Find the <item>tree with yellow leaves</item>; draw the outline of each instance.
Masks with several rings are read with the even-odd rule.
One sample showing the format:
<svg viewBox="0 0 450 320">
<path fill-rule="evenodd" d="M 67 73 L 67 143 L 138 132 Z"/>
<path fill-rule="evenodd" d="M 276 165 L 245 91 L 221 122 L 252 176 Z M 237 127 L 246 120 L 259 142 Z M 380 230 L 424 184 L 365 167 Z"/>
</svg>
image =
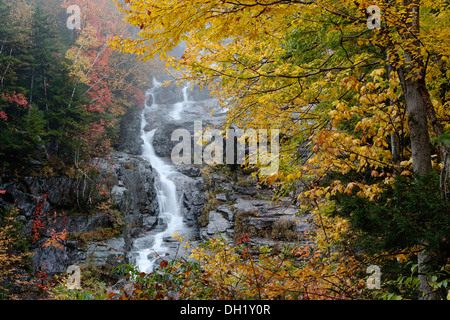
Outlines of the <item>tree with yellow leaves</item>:
<svg viewBox="0 0 450 320">
<path fill-rule="evenodd" d="M 281 137 L 280 169 L 278 173 L 265 178 L 267 182 L 280 183 L 282 189 L 296 192 L 303 210 L 320 210 L 328 205 L 330 197 L 357 191 L 357 195 L 375 201 L 386 184 L 392 184 L 396 176 L 414 174 L 419 177 L 434 171 L 448 172 L 449 148 L 442 143 L 433 146 L 429 140 L 449 130 L 449 79 L 448 62 L 450 49 L 449 34 L 449 7 L 446 1 L 395 0 L 391 1 L 308 0 L 182 1 L 167 0 L 161 1 L 128 0 L 118 6 L 127 14 L 126 21 L 141 30 L 138 38 L 128 39 L 115 38 L 111 45 L 118 50 L 138 55 L 145 60 L 158 55 L 182 71 L 185 79 L 194 80 L 201 85 L 209 85 L 221 103 L 229 109 L 228 123 L 245 128 L 279 128 Z M 426 299 L 436 298 L 425 275 L 430 258 L 426 243 L 420 243 L 419 266 L 421 291 Z M 178 62 L 166 54 L 182 41 L 186 42 L 186 52 Z M 310 152 L 308 157 L 301 156 L 305 146 Z M 441 179 L 441 187 L 447 191 L 445 179 Z"/>
</svg>

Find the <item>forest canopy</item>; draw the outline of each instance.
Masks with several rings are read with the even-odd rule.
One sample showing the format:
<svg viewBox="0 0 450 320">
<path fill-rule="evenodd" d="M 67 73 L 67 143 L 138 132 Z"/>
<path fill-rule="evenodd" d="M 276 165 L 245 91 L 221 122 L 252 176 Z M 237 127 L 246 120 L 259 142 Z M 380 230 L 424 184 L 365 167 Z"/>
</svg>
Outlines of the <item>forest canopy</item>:
<svg viewBox="0 0 450 320">
<path fill-rule="evenodd" d="M 133 35 L 133 29 L 121 21 L 119 12 L 111 1 L 77 1 L 77 5 L 83 13 L 79 28 L 67 28 L 70 12 L 66 13 L 71 1 L 58 1 L 19 0 L 21 1 L 0 1 L 0 104 L 2 147 L 0 151 L 0 157 L 3 170 L 13 171 L 31 167 L 37 168 L 37 172 L 49 163 L 65 163 L 69 165 L 109 152 L 112 145 L 117 145 L 121 119 L 130 110 L 142 106 L 151 71 L 151 64 L 139 62 L 131 55 L 117 54 L 107 44 L 113 36 Z"/>
</svg>

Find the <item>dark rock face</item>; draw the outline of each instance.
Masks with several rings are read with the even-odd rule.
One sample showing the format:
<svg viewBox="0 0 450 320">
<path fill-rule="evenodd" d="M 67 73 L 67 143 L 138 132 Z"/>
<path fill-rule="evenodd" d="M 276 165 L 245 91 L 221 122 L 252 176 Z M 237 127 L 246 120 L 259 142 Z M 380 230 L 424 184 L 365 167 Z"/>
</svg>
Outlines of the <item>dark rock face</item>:
<svg viewBox="0 0 450 320">
<path fill-rule="evenodd" d="M 105 214 L 98 214 L 90 216 L 76 216 L 64 217 L 60 220 L 67 220 L 66 227 L 69 234 L 93 232 L 104 228 L 111 227 L 111 222 L 109 217 Z"/>
<path fill-rule="evenodd" d="M 193 154 L 194 138 L 194 122 L 185 122 L 179 123 L 169 122 L 161 125 L 155 132 L 153 145 L 156 153 L 159 157 L 171 157 L 172 150 L 180 141 L 171 141 L 172 135 L 173 132 L 178 129 L 184 129 L 190 132 L 191 136 L 191 154 Z"/>
<path fill-rule="evenodd" d="M 43 247 L 43 241 L 39 242 L 32 259 L 32 264 L 35 270 L 45 270 L 48 274 L 57 273 L 64 273 L 69 265 L 69 261 L 67 251 L 65 247 L 63 249 L 51 246 L 47 247 Z"/>
<path fill-rule="evenodd" d="M 152 228 L 158 211 L 158 202 L 156 198 L 155 181 L 155 175 L 149 163 L 137 157 L 123 153 L 115 153 L 108 159 L 92 159 L 99 170 L 99 176 L 105 178 L 95 181 L 100 185 L 106 187 L 113 201 L 123 216 L 125 230 L 121 238 L 108 240 L 104 245 L 88 244 L 87 248 L 83 248 L 75 241 L 67 241 L 63 244 L 63 248 L 53 247 L 45 247 L 44 243 L 50 238 L 50 227 L 54 227 L 60 230 L 66 229 L 69 235 L 90 233 L 113 227 L 113 217 L 106 214 L 96 213 L 89 215 L 70 215 L 57 218 L 55 223 L 46 230 L 39 241 L 31 247 L 35 252 L 32 260 L 33 268 L 38 269 L 45 269 L 47 273 L 65 272 L 67 265 L 84 263 L 88 260 L 97 265 L 122 261 L 131 245 L 131 236 Z M 86 191 L 95 186 L 83 184 L 78 180 L 63 176 L 47 178 L 39 177 L 27 177 L 15 179 L 4 176 L 0 178 L 0 184 L 7 193 L 0 198 L 0 207 L 5 208 L 14 204 L 19 210 L 20 214 L 19 219 L 24 223 L 25 227 L 23 231 L 25 236 L 30 236 L 34 218 L 39 201 L 46 197 L 42 210 L 43 213 L 54 212 L 63 213 L 75 207 L 78 197 L 85 196 Z M 100 203 L 106 200 L 108 196 L 91 193 L 93 203 Z"/>
<path fill-rule="evenodd" d="M 175 84 L 171 85 L 167 85 L 169 86 L 155 88 L 153 91 L 153 103 L 158 105 L 167 104 L 171 105 L 176 103 L 181 102 L 184 100 L 181 88 Z"/>
<path fill-rule="evenodd" d="M 111 193 L 113 198 L 117 203 L 121 212 L 123 212 L 127 215 L 138 214 L 145 214 L 156 215 L 158 208 L 158 204 L 156 199 L 155 180 L 155 174 L 150 164 L 146 161 L 138 157 L 134 157 L 124 153 L 114 153 L 111 158 L 110 168 L 115 170 L 115 175 L 117 179 L 117 185 L 112 186 Z"/>
<path fill-rule="evenodd" d="M 142 107 L 135 107 L 128 111 L 121 123 L 119 139 L 117 143 L 113 146 L 117 149 L 126 153 L 133 155 L 137 155 L 141 154 L 141 149 L 142 141 L 140 137 L 141 123 L 141 117 Z"/>
<path fill-rule="evenodd" d="M 189 177 L 194 178 L 200 177 L 201 174 L 200 169 L 200 168 L 196 166 L 191 166 L 188 165 L 184 166 L 178 166 L 177 169 L 179 172 Z"/>
<path fill-rule="evenodd" d="M 200 177 L 190 177 L 182 174 L 178 174 L 177 192 L 182 195 L 182 210 L 185 224 L 192 230 L 194 237 L 198 237 L 198 233 L 199 229 L 198 224 L 198 217 L 202 210 L 204 203 L 205 199 L 204 194 L 204 180 Z"/>
<path fill-rule="evenodd" d="M 70 205 L 71 199 L 70 195 L 75 193 L 77 188 L 75 180 L 73 180 L 65 176 L 59 177 L 53 177 L 48 179 L 35 177 L 27 177 L 16 179 L 5 176 L 0 179 L 0 183 L 6 191 L 6 196 L 0 198 L 0 206 L 7 206 L 15 203 L 17 207 L 25 217 L 31 217 L 34 213 L 37 203 L 45 193 L 48 197 L 48 205 L 55 207 L 66 207 Z"/>
<path fill-rule="evenodd" d="M 183 121 L 181 122 L 171 122 L 165 123 L 159 126 L 155 132 L 153 144 L 156 154 L 160 157 L 165 157 L 170 158 L 172 151 L 176 145 L 182 142 L 182 138 L 180 138 L 176 135 L 174 135 L 175 141 L 172 141 L 172 136 L 176 130 L 180 129 L 188 131 L 190 135 L 191 154 L 193 157 L 194 153 L 195 138 L 194 121 Z M 202 123 L 202 131 L 209 127 L 212 127 L 216 124 L 215 121 L 205 120 Z M 210 143 L 205 137 L 204 140 L 204 144 L 201 150 L 205 150 Z M 176 140 L 178 138 L 181 140 Z M 200 119 L 194 120 L 196 121 Z M 225 147 L 225 141 L 224 144 Z"/>
</svg>

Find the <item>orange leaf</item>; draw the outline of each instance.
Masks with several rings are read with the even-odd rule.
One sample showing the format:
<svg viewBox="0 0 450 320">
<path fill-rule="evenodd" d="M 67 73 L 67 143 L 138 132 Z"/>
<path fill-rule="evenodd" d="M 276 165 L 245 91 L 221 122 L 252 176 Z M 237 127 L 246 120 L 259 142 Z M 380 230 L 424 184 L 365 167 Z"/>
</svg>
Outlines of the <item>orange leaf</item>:
<svg viewBox="0 0 450 320">
<path fill-rule="evenodd" d="M 160 267 L 163 268 L 167 267 L 168 266 L 168 262 L 166 260 L 162 260 L 160 263 Z"/>
</svg>

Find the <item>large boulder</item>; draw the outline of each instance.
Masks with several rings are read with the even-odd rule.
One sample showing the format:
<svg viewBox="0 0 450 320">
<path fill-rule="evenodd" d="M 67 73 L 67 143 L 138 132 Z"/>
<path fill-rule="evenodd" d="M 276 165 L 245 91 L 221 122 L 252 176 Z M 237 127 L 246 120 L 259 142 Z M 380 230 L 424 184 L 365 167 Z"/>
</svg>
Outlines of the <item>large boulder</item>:
<svg viewBox="0 0 450 320">
<path fill-rule="evenodd" d="M 158 209 L 158 205 L 155 185 L 155 174 L 153 169 L 149 163 L 139 157 L 134 157 L 124 153 L 116 153 L 111 158 L 111 167 L 115 168 L 115 175 L 117 179 L 117 184 L 112 187 L 111 194 L 118 206 L 120 211 L 127 215 L 134 214 L 146 214 L 155 215 Z"/>
<path fill-rule="evenodd" d="M 233 240 L 234 227 L 233 223 L 223 216 L 220 212 L 216 211 L 209 211 L 209 222 L 207 226 L 201 230 L 200 234 L 203 240 L 207 240 L 214 237 L 220 237 L 224 238 L 229 241 Z"/>
<path fill-rule="evenodd" d="M 157 87 L 152 90 L 152 95 L 153 99 L 151 103 L 159 105 L 166 104 L 173 104 L 184 101 L 182 90 L 182 88 L 181 88 L 175 84 L 174 84 L 166 86 L 158 87 Z"/>
<path fill-rule="evenodd" d="M 122 238 L 113 238 L 106 241 L 89 243 L 86 252 L 86 262 L 95 266 L 103 266 L 107 265 L 111 267 L 117 266 L 126 262 L 126 256 L 127 254 L 125 246 L 125 240 Z"/>
<path fill-rule="evenodd" d="M 172 141 L 172 136 L 176 130 L 185 130 L 190 133 L 190 137 L 191 155 L 194 156 L 195 134 L 196 134 L 195 130 L 197 129 L 194 125 L 194 121 L 184 121 L 182 122 L 170 122 L 159 125 L 154 135 L 153 146 L 156 154 L 160 157 L 171 157 L 172 151 L 174 147 L 182 142 L 181 137 L 180 140 L 176 140 L 179 136 L 174 136 L 175 141 Z M 202 129 L 204 131 L 199 134 L 205 134 L 204 130 L 207 128 L 214 128 L 214 121 L 209 120 L 207 121 L 202 121 Z M 204 144 L 201 150 L 204 150 L 210 144 L 203 135 L 203 140 Z M 227 143 L 223 140 L 223 146 L 225 147 Z M 193 161 L 192 159 L 191 163 L 192 165 Z M 221 136 L 222 140 L 224 138 Z"/>
<path fill-rule="evenodd" d="M 155 133 L 153 142 L 153 146 L 156 154 L 160 157 L 171 157 L 172 150 L 180 141 L 172 141 L 172 135 L 175 130 L 182 129 L 189 131 L 191 135 L 191 153 L 193 156 L 194 146 L 194 122 L 180 122 L 182 123 L 168 122 L 170 123 L 165 123 L 159 126 Z"/>
<path fill-rule="evenodd" d="M 37 247 L 33 255 L 32 260 L 33 269 L 36 271 L 44 271 L 48 274 L 61 273 L 65 273 L 69 264 L 68 256 L 66 247 L 61 248 L 52 246 L 43 246 L 44 243 L 41 241 Z"/>
</svg>

